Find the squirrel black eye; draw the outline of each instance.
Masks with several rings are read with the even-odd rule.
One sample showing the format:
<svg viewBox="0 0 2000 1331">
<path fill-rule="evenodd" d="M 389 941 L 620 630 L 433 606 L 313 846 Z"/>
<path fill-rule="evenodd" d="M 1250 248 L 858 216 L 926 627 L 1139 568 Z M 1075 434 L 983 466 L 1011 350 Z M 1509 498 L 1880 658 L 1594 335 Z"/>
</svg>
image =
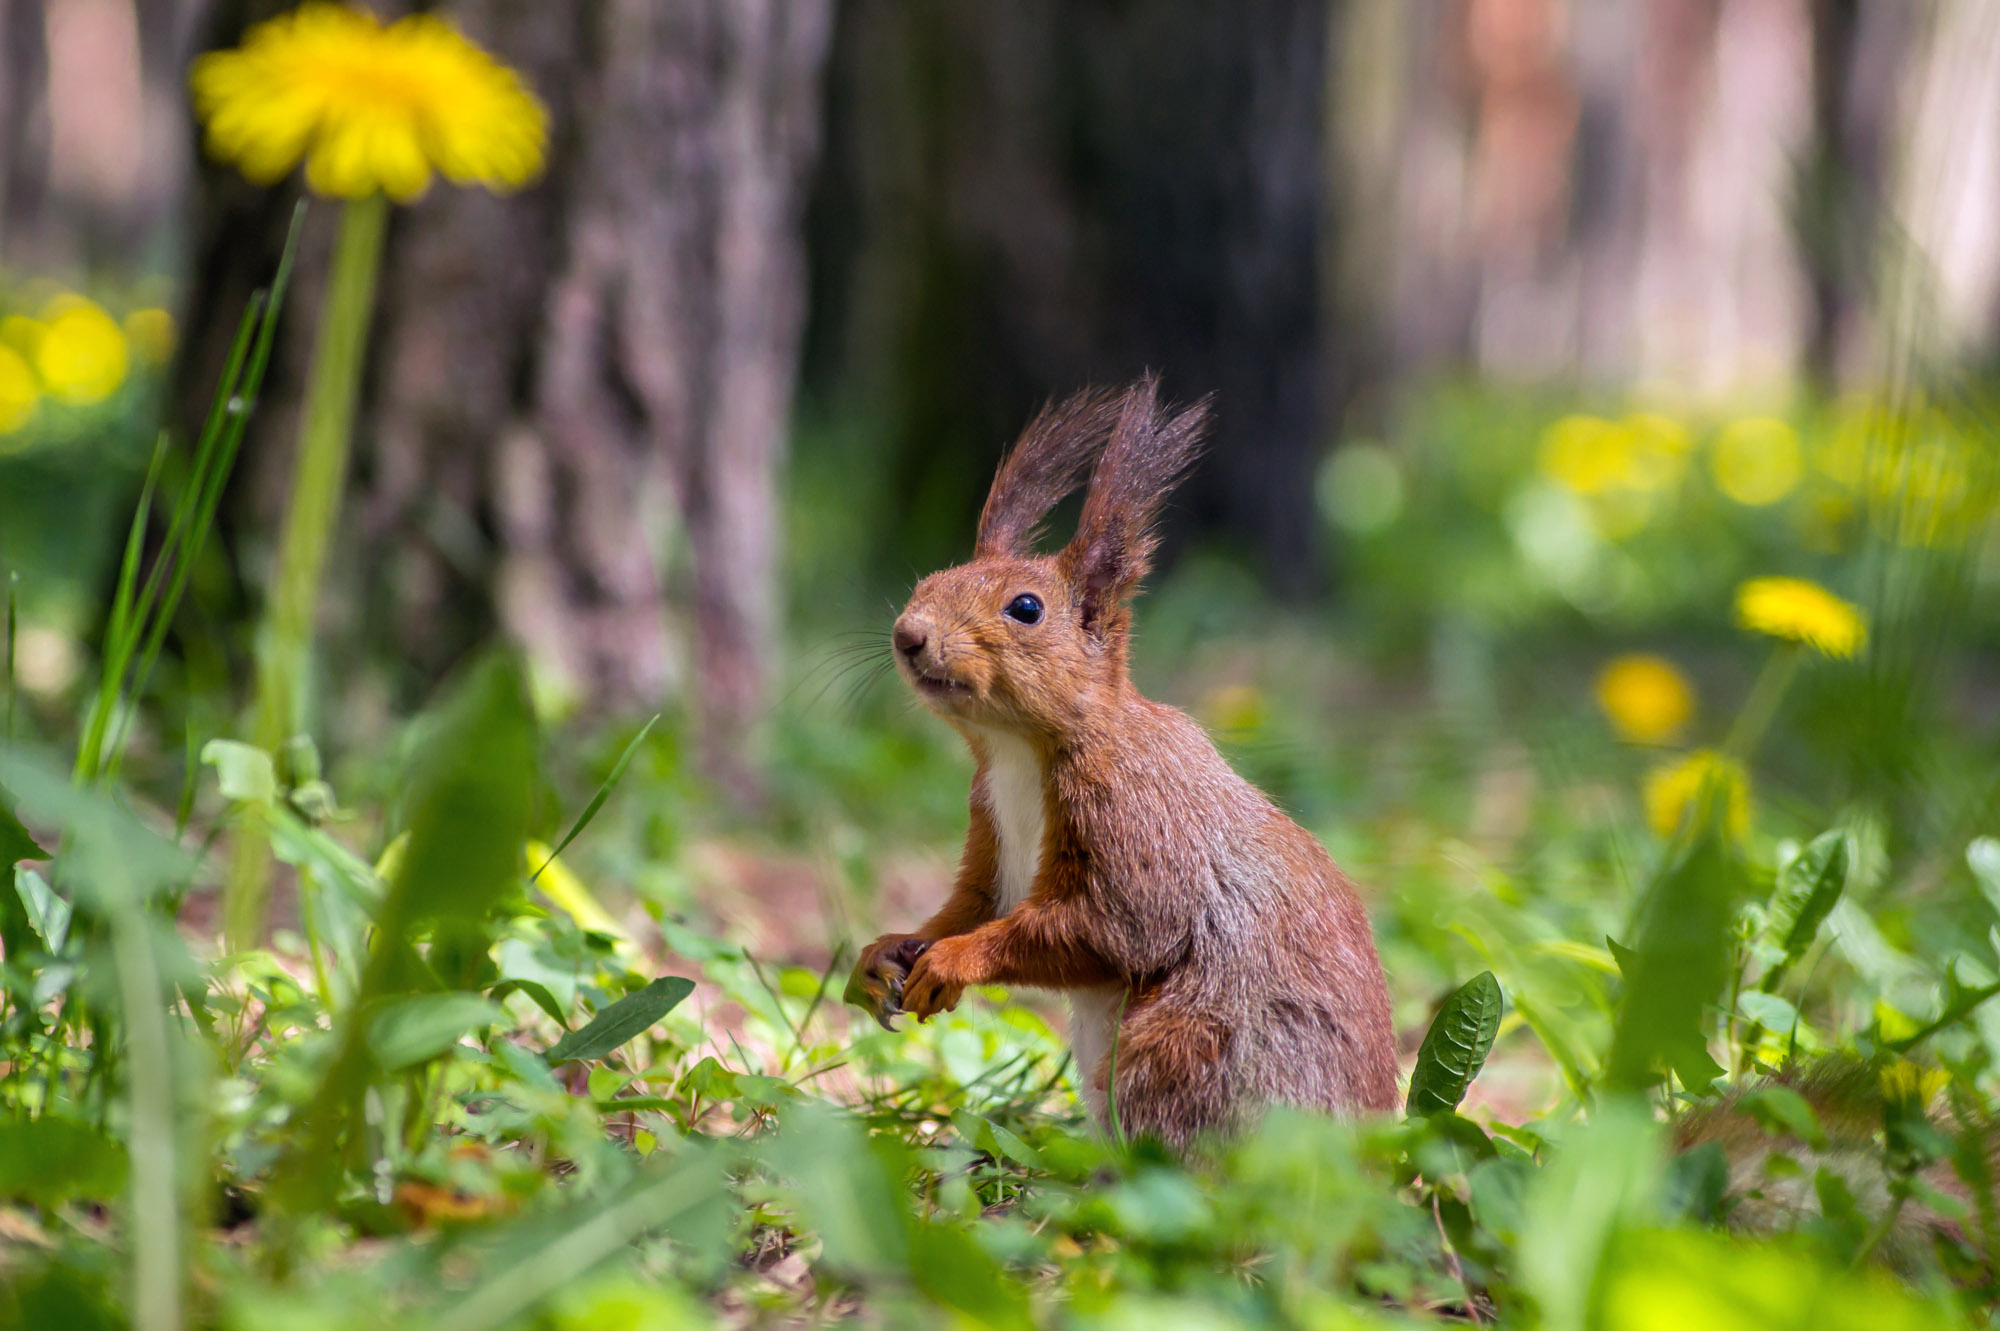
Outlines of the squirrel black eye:
<svg viewBox="0 0 2000 1331">
<path fill-rule="evenodd" d="M 1044 612 L 1043 602 L 1033 594 L 1023 594 L 1014 598 L 1007 606 L 1004 613 L 1007 617 L 1025 625 L 1034 625 L 1042 620 Z"/>
</svg>

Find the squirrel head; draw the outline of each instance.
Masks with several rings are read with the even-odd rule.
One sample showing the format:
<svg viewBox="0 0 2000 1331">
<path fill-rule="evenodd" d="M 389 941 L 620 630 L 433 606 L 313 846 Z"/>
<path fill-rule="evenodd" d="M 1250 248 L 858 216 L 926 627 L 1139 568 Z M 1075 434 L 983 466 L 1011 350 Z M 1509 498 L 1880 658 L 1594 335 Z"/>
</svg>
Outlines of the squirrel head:
<svg viewBox="0 0 2000 1331">
<path fill-rule="evenodd" d="M 1166 499 L 1198 457 L 1207 417 L 1206 401 L 1175 412 L 1161 407 L 1157 379 L 1149 375 L 1122 392 L 1087 390 L 1046 408 L 1032 421 L 999 467 L 982 513 L 973 560 L 933 574 L 918 583 L 891 634 L 898 667 L 928 707 L 955 724 L 1054 738 L 1072 730 L 1124 686 L 1131 603 L 1157 544 L 1155 521 Z M 1059 553 L 1039 556 L 1032 547 L 1041 524 L 1052 508 L 1081 483 L 1087 471 L 1091 478 L 1075 535 Z"/>
</svg>

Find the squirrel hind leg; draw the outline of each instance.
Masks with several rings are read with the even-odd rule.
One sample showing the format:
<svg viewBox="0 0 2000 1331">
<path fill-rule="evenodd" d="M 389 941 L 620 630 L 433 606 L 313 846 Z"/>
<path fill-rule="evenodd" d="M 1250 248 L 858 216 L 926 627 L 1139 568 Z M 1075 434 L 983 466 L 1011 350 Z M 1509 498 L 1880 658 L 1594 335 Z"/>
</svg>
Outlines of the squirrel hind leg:
<svg viewBox="0 0 2000 1331">
<path fill-rule="evenodd" d="M 1156 1138 L 1177 1151 L 1185 1151 L 1203 1134 L 1227 1131 L 1236 1125 L 1244 1107 L 1241 1087 L 1231 1065 L 1236 1036 L 1225 1024 L 1208 1016 L 1151 1010 L 1128 1016 L 1107 1059 L 1107 1069 L 1114 1069 L 1111 1091 L 1118 1125 L 1127 1139 Z"/>
</svg>

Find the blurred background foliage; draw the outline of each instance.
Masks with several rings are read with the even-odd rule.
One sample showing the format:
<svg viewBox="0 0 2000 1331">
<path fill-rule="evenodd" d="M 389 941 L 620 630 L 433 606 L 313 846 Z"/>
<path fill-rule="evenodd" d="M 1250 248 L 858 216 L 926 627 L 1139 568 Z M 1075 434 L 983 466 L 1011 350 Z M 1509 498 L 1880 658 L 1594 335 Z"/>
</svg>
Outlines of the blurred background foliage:
<svg viewBox="0 0 2000 1331">
<path fill-rule="evenodd" d="M 439 185 L 391 216 L 307 702 L 308 732 L 257 749 L 246 710 L 339 211 L 311 200 L 261 390 L 215 397 L 241 320 L 278 269 L 300 182 L 260 190 L 202 156 L 186 93 L 189 60 L 291 7 L 279 0 L 0 0 L 0 569 L 8 597 L 0 894 L 0 1323 L 69 1327 L 885 1325 L 1340 1327 L 1442 1319 L 1562 1327 L 1991 1325 L 1997 1272 L 1989 1102 L 1999 1088 L 2000 478 L 1992 372 L 2000 320 L 2000 14 L 1972 0 L 1257 0 L 1253 3 L 900 0 L 454 0 L 427 6 L 519 70 L 550 117 L 546 174 L 507 197 Z M 998 451 L 1043 398 L 1150 367 L 1177 398 L 1217 393 L 1216 446 L 1174 505 L 1166 565 L 1138 615 L 1135 673 L 1148 693 L 1186 708 L 1361 883 L 1388 969 L 1407 1068 L 1436 1014 L 1490 971 L 1505 999 L 1466 1098 L 1397 1122 L 1341 1125 L 1289 1115 L 1189 1166 L 1095 1132 L 1070 1094 L 1059 1004 L 992 991 L 920 1030 L 881 1032 L 835 1001 L 856 945 L 929 912 L 958 853 L 970 761 L 889 677 L 885 630 L 914 578 L 963 556 Z M 279 861 L 269 928 L 253 947 L 222 945 L 222 866 L 252 836 Z M 245 433 L 234 469 L 201 446 L 211 417 Z M 1760 611 L 1744 587 L 1794 578 Z"/>
</svg>

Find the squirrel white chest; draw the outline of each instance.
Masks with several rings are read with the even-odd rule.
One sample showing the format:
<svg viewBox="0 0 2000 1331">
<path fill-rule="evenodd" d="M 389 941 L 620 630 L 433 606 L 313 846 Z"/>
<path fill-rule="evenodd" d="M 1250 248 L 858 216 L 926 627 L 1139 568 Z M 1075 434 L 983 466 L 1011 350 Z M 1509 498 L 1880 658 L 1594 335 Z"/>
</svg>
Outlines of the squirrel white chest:
<svg viewBox="0 0 2000 1331">
<path fill-rule="evenodd" d="M 985 737 L 988 758 L 987 797 L 997 839 L 996 912 L 1005 916 L 1028 897 L 1040 863 L 1045 821 L 1043 778 L 1040 759 L 1028 742 L 1004 733 L 989 732 Z"/>
</svg>

